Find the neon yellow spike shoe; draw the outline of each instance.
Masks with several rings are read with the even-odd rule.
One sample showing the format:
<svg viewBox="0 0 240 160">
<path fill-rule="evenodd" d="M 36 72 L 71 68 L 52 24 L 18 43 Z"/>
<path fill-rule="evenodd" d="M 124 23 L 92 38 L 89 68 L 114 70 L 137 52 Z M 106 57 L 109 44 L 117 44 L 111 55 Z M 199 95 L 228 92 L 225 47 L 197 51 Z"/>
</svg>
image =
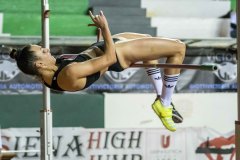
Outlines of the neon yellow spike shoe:
<svg viewBox="0 0 240 160">
<path fill-rule="evenodd" d="M 172 112 L 173 108 L 172 106 L 168 107 L 164 107 L 160 101 L 159 99 L 155 101 L 152 105 L 152 107 L 153 109 L 160 119 L 165 127 L 169 130 L 172 131 L 176 131 L 176 127 L 174 122 L 172 118 Z"/>
</svg>

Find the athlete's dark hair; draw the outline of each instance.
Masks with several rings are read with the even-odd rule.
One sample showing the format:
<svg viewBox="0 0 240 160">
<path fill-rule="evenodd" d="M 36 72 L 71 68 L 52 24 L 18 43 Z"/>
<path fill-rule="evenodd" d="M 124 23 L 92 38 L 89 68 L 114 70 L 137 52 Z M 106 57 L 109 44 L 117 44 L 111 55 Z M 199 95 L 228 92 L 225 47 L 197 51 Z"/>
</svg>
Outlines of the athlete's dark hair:
<svg viewBox="0 0 240 160">
<path fill-rule="evenodd" d="M 17 65 L 18 67 L 23 73 L 28 74 L 34 76 L 38 76 L 39 74 L 37 69 L 34 63 L 39 58 L 33 53 L 35 52 L 30 50 L 31 46 L 32 45 L 27 45 L 20 49 L 12 49 L 10 53 L 10 57 L 16 60 Z"/>
</svg>

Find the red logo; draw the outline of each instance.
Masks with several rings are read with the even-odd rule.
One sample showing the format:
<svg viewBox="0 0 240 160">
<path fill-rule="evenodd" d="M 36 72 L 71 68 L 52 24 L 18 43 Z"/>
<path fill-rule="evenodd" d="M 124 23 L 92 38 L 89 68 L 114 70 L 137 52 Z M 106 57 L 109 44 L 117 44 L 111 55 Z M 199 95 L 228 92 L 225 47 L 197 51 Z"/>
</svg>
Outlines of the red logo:
<svg viewBox="0 0 240 160">
<path fill-rule="evenodd" d="M 229 155 L 230 155 L 230 159 L 228 160 L 233 160 L 234 156 L 236 153 L 236 148 L 232 147 L 234 145 L 235 143 L 235 135 L 233 135 L 228 138 L 222 137 L 215 138 L 211 140 L 207 139 L 208 140 L 204 142 L 196 149 L 196 153 L 199 154 L 205 154 L 208 158 L 210 160 L 222 160 L 224 159 L 224 156 Z M 217 158 L 215 159 L 213 157 L 213 155 L 217 156 Z M 227 146 L 232 146 L 230 147 Z"/>
</svg>

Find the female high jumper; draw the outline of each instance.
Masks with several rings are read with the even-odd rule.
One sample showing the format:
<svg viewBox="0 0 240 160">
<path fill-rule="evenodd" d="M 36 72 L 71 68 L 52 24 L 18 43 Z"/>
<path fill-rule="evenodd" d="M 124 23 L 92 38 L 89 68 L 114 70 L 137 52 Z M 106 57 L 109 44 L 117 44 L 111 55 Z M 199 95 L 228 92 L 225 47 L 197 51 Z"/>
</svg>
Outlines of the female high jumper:
<svg viewBox="0 0 240 160">
<path fill-rule="evenodd" d="M 166 38 L 152 37 L 150 35 L 134 33 L 121 33 L 112 36 L 105 16 L 102 11 L 97 15 L 94 16 L 90 11 L 89 13 L 94 25 L 100 29 L 102 33 L 103 41 L 92 44 L 88 49 L 76 55 L 76 58 L 67 59 L 61 56 L 56 59 L 52 56 L 49 49 L 36 45 L 27 45 L 21 49 L 12 49 L 10 56 L 17 61 L 16 62 L 20 70 L 26 74 L 37 76 L 40 81 L 47 86 L 52 89 L 60 91 L 68 91 L 72 92 L 82 90 L 88 87 L 96 81 L 107 71 L 111 71 L 120 72 L 137 62 L 142 62 L 145 64 L 156 64 L 160 58 L 166 58 L 166 63 L 171 64 L 182 64 L 185 56 L 186 47 L 184 43 L 179 40 Z M 174 108 L 172 101 L 172 97 L 180 72 L 180 68 L 168 68 L 164 69 L 164 75 L 162 79 L 159 68 L 146 68 L 147 73 L 152 80 L 157 94 L 157 98 L 152 105 L 153 109 L 167 129 L 171 131 L 176 131 L 176 126 L 175 124 L 182 120 L 181 116 Z"/>
</svg>

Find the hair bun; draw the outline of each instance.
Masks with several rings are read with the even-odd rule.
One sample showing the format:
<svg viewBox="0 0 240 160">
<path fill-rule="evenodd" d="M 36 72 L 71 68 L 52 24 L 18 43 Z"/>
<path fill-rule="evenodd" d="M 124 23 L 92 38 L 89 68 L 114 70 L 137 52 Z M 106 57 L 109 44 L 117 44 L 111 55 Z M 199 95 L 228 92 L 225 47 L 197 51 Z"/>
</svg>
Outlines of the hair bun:
<svg viewBox="0 0 240 160">
<path fill-rule="evenodd" d="M 12 49 L 10 53 L 10 57 L 13 59 L 16 59 L 18 53 L 17 49 Z"/>
</svg>

